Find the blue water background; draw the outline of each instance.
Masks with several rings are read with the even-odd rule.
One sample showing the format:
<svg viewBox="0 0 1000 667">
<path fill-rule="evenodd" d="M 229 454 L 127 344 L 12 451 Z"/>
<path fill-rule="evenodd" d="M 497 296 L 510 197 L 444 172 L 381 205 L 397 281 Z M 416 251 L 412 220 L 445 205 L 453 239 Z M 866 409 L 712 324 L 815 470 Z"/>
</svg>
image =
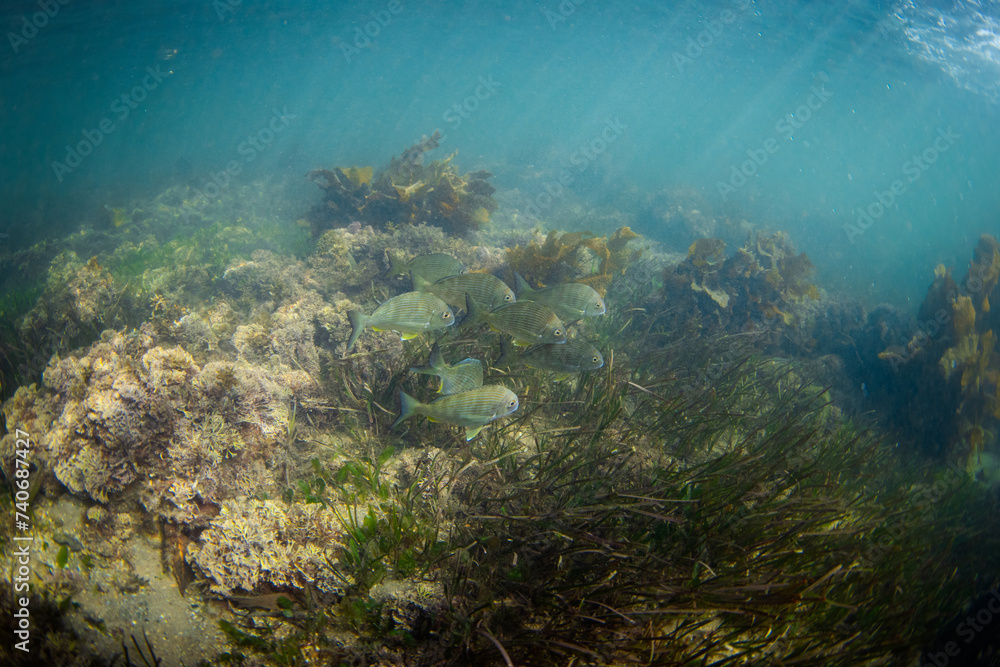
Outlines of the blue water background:
<svg viewBox="0 0 1000 667">
<path fill-rule="evenodd" d="M 693 188 L 710 214 L 747 218 L 762 229 L 785 230 L 818 267 L 820 286 L 873 302 L 888 300 L 915 310 L 940 261 L 963 273 L 979 233 L 1000 233 L 1000 122 L 1000 2 L 557 2 L 265 2 L 210 0 L 166 2 L 53 2 L 59 8 L 29 40 L 12 39 L 41 8 L 38 2 L 6 2 L 0 16 L 0 230 L 12 245 L 107 222 L 103 208 L 154 195 L 176 182 L 205 184 L 235 161 L 243 184 L 266 176 L 302 179 L 302 214 L 319 198 L 320 191 L 302 178 L 311 169 L 339 165 L 382 165 L 417 139 L 440 128 L 446 137 L 437 157 L 457 149 L 460 170 L 491 169 L 501 189 L 518 189 L 512 204 L 527 209 L 564 169 L 573 174 L 572 195 L 555 199 L 553 209 L 570 200 L 621 212 L 637 231 L 653 239 L 675 242 L 648 209 L 648 195 L 673 188 Z M 53 167 L 106 118 L 114 127 L 70 174 Z M 845 228 L 899 179 L 903 191 L 862 235 Z M 723 196 L 718 185 L 765 147 L 773 149 L 742 186 Z M 954 140 L 912 181 L 912 158 L 931 149 L 949 128 Z M 580 160 L 609 122 L 620 128 L 597 159 Z M 121 98 L 144 80 L 156 83 L 124 118 Z M 282 128 L 262 150 L 248 148 L 247 138 L 270 126 Z"/>
</svg>

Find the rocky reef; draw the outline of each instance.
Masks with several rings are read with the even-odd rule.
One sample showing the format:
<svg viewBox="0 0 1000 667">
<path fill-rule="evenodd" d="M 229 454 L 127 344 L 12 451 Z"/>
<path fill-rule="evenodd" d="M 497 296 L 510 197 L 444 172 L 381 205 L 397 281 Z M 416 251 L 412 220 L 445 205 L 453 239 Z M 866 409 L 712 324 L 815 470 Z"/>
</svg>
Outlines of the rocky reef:
<svg viewBox="0 0 1000 667">
<path fill-rule="evenodd" d="M 560 232 L 552 229 L 545 235 L 538 234 L 523 246 L 519 245 L 507 250 L 507 263 L 512 270 L 517 272 L 529 281 L 544 286 L 573 281 L 589 285 L 600 292 L 605 292 L 615 277 L 624 274 L 627 268 L 641 256 L 642 250 L 636 246 L 628 247 L 629 241 L 640 237 L 628 227 L 621 227 L 609 236 L 596 236 L 589 232 Z"/>
<path fill-rule="evenodd" d="M 441 134 L 436 132 L 392 159 L 387 167 L 377 172 L 370 166 L 313 170 L 306 177 L 317 183 L 324 193 L 323 201 L 311 210 L 305 218 L 315 236 L 326 229 L 348 226 L 355 221 L 381 229 L 407 224 L 426 224 L 439 227 L 449 234 L 463 236 L 486 226 L 498 205 L 492 196 L 496 189 L 488 182 L 492 174 L 483 170 L 460 175 L 452 162 L 456 154 L 424 164 L 424 154 L 438 147 Z"/>
<path fill-rule="evenodd" d="M 226 498 L 259 493 L 268 486 L 265 471 L 274 465 L 275 447 L 287 431 L 289 401 L 308 397 L 311 384 L 307 375 L 299 370 L 271 373 L 243 362 L 212 362 L 200 368 L 182 347 L 159 347 L 148 329 L 128 333 L 108 331 L 78 356 L 55 357 L 45 371 L 42 386 L 23 387 L 3 406 L 6 420 L 38 435 L 35 461 L 54 476 L 47 481 L 53 494 L 62 486 L 78 496 L 105 504 L 125 499 L 141 503 L 150 512 L 167 520 L 194 525 L 204 521 L 206 512 Z M 3 456 L 12 457 L 12 438 L 5 438 Z"/>
<path fill-rule="evenodd" d="M 723 232 L 693 239 L 685 255 L 670 255 L 624 225 L 605 235 L 537 228 L 505 239 L 479 228 L 494 209 L 487 173 L 458 175 L 450 159 L 423 164 L 438 139 L 431 136 L 383 169 L 341 168 L 311 174 L 325 190 L 324 202 L 309 214 L 310 235 L 276 204 L 283 192 L 272 184 L 230 189 L 215 201 L 195 203 L 186 188 L 173 188 L 145 205 L 116 210 L 108 228 L 80 234 L 49 254 L 48 273 L 14 327 L 35 339 L 36 374 L 2 405 L 7 432 L 0 443 L 5 472 L 17 466 L 15 428 L 31 435 L 31 498 L 40 543 L 31 609 L 66 616 L 67 626 L 46 625 L 52 665 L 85 646 L 92 660 L 110 662 L 123 643 L 156 664 L 152 651 L 171 650 L 167 663 L 306 664 L 588 664 L 817 661 L 846 665 L 895 656 L 915 657 L 926 631 L 981 591 L 955 573 L 997 569 L 996 499 L 986 484 L 899 465 L 898 450 L 865 414 L 870 408 L 847 389 L 862 377 L 872 398 L 900 396 L 886 374 L 926 379 L 923 400 L 950 394 L 955 411 L 951 447 L 976 477 L 993 452 L 997 420 L 996 287 L 1000 258 L 995 240 L 983 237 L 962 286 L 939 270 L 920 318 L 940 323 L 919 345 L 903 312 L 831 300 L 814 284 L 812 262 L 782 234 L 757 234 L 728 257 Z M 458 429 L 412 421 L 392 432 L 400 389 L 429 397 L 437 386 L 409 369 L 425 363 L 432 340 L 366 330 L 345 358 L 349 310 L 368 311 L 413 287 L 406 276 L 387 276 L 387 250 L 401 259 L 446 252 L 471 270 L 511 279 L 515 271 L 537 287 L 580 281 L 601 291 L 608 312 L 570 327 L 602 352 L 606 365 L 561 381 L 529 368 L 494 368 L 500 335 L 454 326 L 437 341 L 449 359 L 481 358 L 488 381 L 515 389 L 521 408 L 468 442 Z M 135 621 L 156 630 L 148 644 L 135 637 Z M 941 525 L 963 540 L 963 550 L 949 549 Z M 198 640 L 176 642 L 184 617 Z M 699 218 L 684 231 L 723 229 Z M 0 536 L 11 545 L 9 522 Z"/>
<path fill-rule="evenodd" d="M 727 245 L 734 246 L 741 244 L 756 231 L 756 227 L 741 212 L 733 211 L 719 212 L 700 190 L 694 187 L 680 184 L 662 188 L 654 193 L 638 192 L 626 193 L 632 206 L 640 207 L 638 217 L 644 228 L 651 230 L 650 235 L 665 242 L 674 247 L 685 247 L 701 238 L 721 238 Z"/>
<path fill-rule="evenodd" d="M 996 331 L 1000 331 L 1000 316 L 990 303 L 1000 302 L 1000 291 L 996 288 L 1000 275 L 1000 245 L 992 235 L 983 235 L 974 249 L 967 273 L 958 283 L 949 268 L 939 265 L 934 272 L 934 279 L 920 308 L 917 322 L 908 340 L 887 347 L 878 355 L 882 361 L 914 387 L 914 401 L 927 409 L 927 414 L 948 425 L 948 436 L 934 450 L 963 466 L 968 472 L 996 485 L 1000 484 L 1000 445 L 996 436 L 1000 431 L 1000 356 L 996 352 Z"/>
<path fill-rule="evenodd" d="M 337 551 L 342 542 L 341 523 L 332 509 L 316 504 L 292 504 L 271 500 L 255 500 L 243 497 L 222 503 L 219 513 L 188 552 L 187 557 L 198 573 L 210 581 L 210 590 L 220 595 L 229 595 L 275 589 L 290 591 L 313 587 L 325 594 L 342 592 L 344 583 L 336 575 Z"/>
<path fill-rule="evenodd" d="M 805 253 L 798 253 L 786 235 L 780 232 L 772 234 L 758 233 L 727 258 L 725 241 L 715 238 L 699 238 L 690 245 L 686 258 L 678 264 L 667 267 L 662 276 L 664 301 L 680 305 L 675 311 L 679 327 L 689 327 L 692 321 L 717 331 L 732 333 L 758 332 L 772 338 L 779 338 L 778 330 L 803 329 L 811 303 L 820 300 L 820 291 L 812 281 L 814 267 Z"/>
</svg>

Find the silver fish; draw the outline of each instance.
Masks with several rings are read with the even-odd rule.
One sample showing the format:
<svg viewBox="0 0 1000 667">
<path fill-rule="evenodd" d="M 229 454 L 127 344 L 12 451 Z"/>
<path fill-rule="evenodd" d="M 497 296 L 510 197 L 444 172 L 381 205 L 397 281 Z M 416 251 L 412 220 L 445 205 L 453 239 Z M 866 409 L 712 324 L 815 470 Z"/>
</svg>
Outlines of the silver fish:
<svg viewBox="0 0 1000 667">
<path fill-rule="evenodd" d="M 345 350 L 345 356 L 351 350 L 364 328 L 371 326 L 375 331 L 394 331 L 399 332 L 403 340 L 409 340 L 424 332 L 454 325 L 455 319 L 454 314 L 448 305 L 433 295 L 421 292 L 409 292 L 389 299 L 380 305 L 370 316 L 356 310 L 349 311 L 347 315 L 352 327 L 352 333 Z"/>
<path fill-rule="evenodd" d="M 487 385 L 466 391 L 441 397 L 429 403 L 422 403 L 400 390 L 400 415 L 390 428 L 394 428 L 406 419 L 414 415 L 423 415 L 433 422 L 441 422 L 465 427 L 467 440 L 474 438 L 486 424 L 496 419 L 511 414 L 519 408 L 518 397 L 507 388 L 499 385 Z"/>
<path fill-rule="evenodd" d="M 484 312 L 478 303 L 469 295 L 467 299 L 468 324 L 484 322 L 488 324 L 495 330 L 512 336 L 515 345 L 525 346 L 543 343 L 566 343 L 566 327 L 552 309 L 532 301 L 518 302 L 503 306 L 490 312 Z"/>
<path fill-rule="evenodd" d="M 444 253 L 433 253 L 414 257 L 408 261 L 404 261 L 391 252 L 387 251 L 390 262 L 390 268 L 387 274 L 388 277 L 409 273 L 412 281 L 418 275 L 428 282 L 432 283 L 442 278 L 465 273 L 465 267 L 463 263 L 451 256 Z"/>
<path fill-rule="evenodd" d="M 511 350 L 505 340 L 501 340 L 501 356 L 496 365 L 500 367 L 509 366 L 518 363 L 537 370 L 555 372 L 557 380 L 565 379 L 572 374 L 599 369 L 604 365 L 603 355 L 592 344 L 576 339 L 572 339 L 562 344 L 542 344 L 529 347 L 518 358 Z"/>
<path fill-rule="evenodd" d="M 434 294 L 450 305 L 456 308 L 462 308 L 466 306 L 466 294 L 471 295 L 476 302 L 486 310 L 491 310 L 503 305 L 514 303 L 516 299 L 514 293 L 503 281 L 488 273 L 468 273 L 466 274 L 446 277 L 431 283 L 418 276 L 414 276 L 414 288 L 420 291 L 424 291 Z"/>
<path fill-rule="evenodd" d="M 482 386 L 483 380 L 483 367 L 480 360 L 468 358 L 451 365 L 445 362 L 438 343 L 434 343 L 430 354 L 428 366 L 411 368 L 410 370 L 415 373 L 435 375 L 441 378 L 441 386 L 438 391 L 444 395 L 455 394 Z"/>
<path fill-rule="evenodd" d="M 524 301 L 533 301 L 549 307 L 565 322 L 571 322 L 586 317 L 595 317 L 606 313 L 606 305 L 604 300 L 597 291 L 587 285 L 579 283 L 563 283 L 539 289 L 532 289 L 519 274 L 515 274 L 517 285 L 517 299 Z"/>
</svg>

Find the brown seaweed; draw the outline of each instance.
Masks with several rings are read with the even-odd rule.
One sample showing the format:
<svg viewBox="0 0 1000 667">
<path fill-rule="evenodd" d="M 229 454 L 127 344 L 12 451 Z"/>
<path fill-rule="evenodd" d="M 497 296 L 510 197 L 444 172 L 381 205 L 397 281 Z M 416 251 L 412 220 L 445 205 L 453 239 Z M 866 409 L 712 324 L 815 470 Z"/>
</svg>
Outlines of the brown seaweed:
<svg viewBox="0 0 1000 667">
<path fill-rule="evenodd" d="M 498 207 L 493 195 L 495 188 L 487 181 L 493 174 L 484 170 L 461 175 L 452 163 L 456 153 L 424 165 L 424 154 L 438 147 L 441 136 L 436 132 L 392 159 L 386 168 L 376 173 L 371 167 L 320 169 L 309 172 L 306 177 L 316 183 L 324 192 L 323 201 L 312 209 L 305 218 L 315 237 L 330 228 L 346 227 L 356 222 L 382 230 L 403 224 L 427 224 L 442 228 L 446 233 L 462 236 L 489 225 L 490 216 Z"/>
</svg>

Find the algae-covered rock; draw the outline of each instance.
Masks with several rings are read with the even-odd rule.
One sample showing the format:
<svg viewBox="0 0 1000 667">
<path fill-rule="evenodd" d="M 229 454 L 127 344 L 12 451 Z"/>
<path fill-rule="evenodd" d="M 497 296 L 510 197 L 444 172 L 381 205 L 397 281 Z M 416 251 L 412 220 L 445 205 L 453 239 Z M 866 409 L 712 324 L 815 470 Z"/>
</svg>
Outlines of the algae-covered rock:
<svg viewBox="0 0 1000 667">
<path fill-rule="evenodd" d="M 54 357 L 44 375 L 44 386 L 23 388 L 3 406 L 7 420 L 38 439 L 33 451 L 34 463 L 54 473 L 54 479 L 75 494 L 106 503 L 120 497 L 143 480 L 143 501 L 148 510 L 176 518 L 178 509 L 189 518 L 207 508 L 180 507 L 196 498 L 202 503 L 217 504 L 226 498 L 256 492 L 272 483 L 262 462 L 269 461 L 288 432 L 290 398 L 308 396 L 316 387 L 308 374 L 299 369 L 279 367 L 272 371 L 244 362 L 231 363 L 211 362 L 202 370 L 182 347 L 159 348 L 149 335 L 109 331 L 97 342 L 78 356 Z M 13 433 L 4 438 L 0 451 L 7 462 L 13 457 Z"/>
<path fill-rule="evenodd" d="M 187 559 L 200 573 L 211 581 L 211 591 L 226 595 L 236 591 L 255 592 L 264 588 L 303 589 L 312 586 L 325 593 L 342 591 L 343 583 L 333 569 L 337 563 L 336 550 L 341 543 L 340 523 L 332 509 L 318 504 L 288 504 L 267 500 L 237 499 L 225 502 L 218 516 L 201 535 L 199 541 L 188 546 Z"/>
<path fill-rule="evenodd" d="M 171 394 L 181 391 L 200 370 L 194 362 L 193 357 L 180 346 L 169 349 L 165 349 L 158 347 L 151 349 L 142 356 L 142 365 L 146 372 L 145 379 L 150 386 L 160 391 Z"/>
<path fill-rule="evenodd" d="M 820 299 L 819 289 L 811 282 L 814 267 L 805 253 L 797 253 L 785 234 L 778 233 L 771 235 L 760 234 L 726 258 L 724 240 L 712 238 L 700 239 L 691 244 L 685 261 L 667 268 L 663 277 L 665 298 L 672 301 L 691 304 L 694 318 L 704 318 L 733 333 L 798 326 L 809 312 L 808 302 Z"/>
<path fill-rule="evenodd" d="M 456 154 L 424 164 L 423 155 L 437 147 L 442 135 L 436 132 L 392 159 L 388 167 L 376 173 L 371 167 L 338 167 L 311 171 L 306 175 L 324 191 L 323 201 L 308 212 L 306 220 L 315 236 L 330 228 L 345 227 L 357 222 L 383 229 L 391 225 L 426 224 L 438 227 L 453 235 L 464 236 L 486 226 L 498 205 L 492 196 L 495 189 L 488 181 L 493 175 L 484 170 L 461 175 L 451 162 Z"/>
<path fill-rule="evenodd" d="M 371 226 L 363 227 L 359 224 L 344 228 L 327 231 L 318 239 L 315 252 L 308 259 L 311 271 L 327 295 L 339 291 L 351 293 L 368 285 L 383 272 L 380 262 L 388 235 L 378 233 Z"/>
<path fill-rule="evenodd" d="M 48 276 L 44 289 L 36 304 L 18 323 L 20 335 L 32 341 L 33 346 L 51 353 L 66 351 L 77 345 L 94 339 L 105 328 L 116 324 L 124 310 L 131 305 L 130 297 L 124 290 L 125 285 L 116 283 L 110 272 L 93 257 L 87 261 L 80 259 L 74 251 L 65 251 L 53 259 L 49 267 Z"/>
<path fill-rule="evenodd" d="M 642 250 L 629 246 L 629 242 L 640 237 L 628 227 L 621 227 L 608 237 L 595 235 L 589 232 L 559 232 L 551 229 L 543 240 L 540 234 L 523 246 L 517 246 L 507 250 L 507 260 L 511 268 L 529 281 L 544 286 L 573 281 L 589 285 L 601 293 L 605 291 L 615 277 L 624 273 L 627 267 L 641 256 Z"/>
<path fill-rule="evenodd" d="M 920 308 L 916 325 L 907 344 L 887 346 L 878 356 L 896 372 L 900 372 L 907 383 L 907 404 L 918 406 L 919 413 L 907 421 L 938 426 L 927 426 L 916 436 L 923 447 L 936 454 L 948 453 L 953 462 L 985 480 L 993 480 L 991 474 L 983 473 L 982 461 L 998 455 L 996 433 L 1000 432 L 1000 356 L 996 352 L 996 330 L 1000 328 L 1000 318 L 991 303 L 1000 298 L 997 282 L 1000 275 L 1000 244 L 991 235 L 983 235 L 974 250 L 967 274 L 958 283 L 953 279 L 949 268 L 940 265 L 934 269 L 934 279 Z"/>
<path fill-rule="evenodd" d="M 419 639 L 427 637 L 448 605 L 444 589 L 441 584 L 421 581 L 409 581 L 387 580 L 374 585 L 369 594 L 370 605 L 378 610 L 377 624 L 398 633 L 405 633 Z"/>
<path fill-rule="evenodd" d="M 320 376 L 319 352 L 315 344 L 316 324 L 317 315 L 327 304 L 314 292 L 306 292 L 297 300 L 279 308 L 270 318 L 270 345 L 279 362 L 287 367 L 301 370 L 316 378 Z"/>
</svg>

